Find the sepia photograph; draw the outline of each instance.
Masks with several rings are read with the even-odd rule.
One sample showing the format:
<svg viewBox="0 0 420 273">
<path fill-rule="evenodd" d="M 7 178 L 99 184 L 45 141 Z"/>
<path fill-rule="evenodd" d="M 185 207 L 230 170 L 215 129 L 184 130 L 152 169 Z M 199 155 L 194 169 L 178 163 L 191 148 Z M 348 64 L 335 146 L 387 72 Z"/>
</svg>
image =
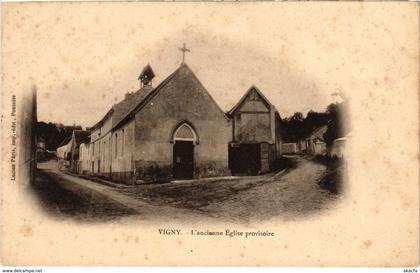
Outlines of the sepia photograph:
<svg viewBox="0 0 420 273">
<path fill-rule="evenodd" d="M 412 268 L 418 266 L 419 235 L 418 99 L 418 5 L 411 3 L 265 2 L 218 3 L 214 2 L 22 2 L 2 4 L 3 109 L 2 232 L 2 263 L 13 265 L 176 265 L 401 266 Z"/>
<path fill-rule="evenodd" d="M 89 221 L 136 215 L 153 219 L 157 217 L 209 217 L 218 220 L 247 222 L 280 217 L 286 220 L 313 214 L 324 209 L 330 209 L 339 198 L 343 184 L 342 180 L 345 170 L 345 145 L 351 134 L 345 115 L 345 102 L 324 101 L 324 111 L 318 112 L 311 110 L 304 114 L 297 112 L 290 116 L 282 118 L 276 106 L 254 85 L 249 87 L 235 105 L 227 111 L 223 111 L 186 62 L 186 53 L 194 54 L 184 43 L 173 59 L 179 59 L 179 66 L 159 83 L 154 84 L 155 72 L 149 63 L 138 72 L 139 89 L 125 93 L 121 101 L 114 103 L 97 122 L 88 126 L 81 125 L 76 113 L 62 116 L 67 125 L 49 120 L 37 122 L 35 127 L 36 151 L 36 165 L 33 189 L 41 204 L 53 214 Z M 91 100 L 84 100 L 85 106 L 77 103 L 73 106 L 89 108 Z M 341 98 L 339 93 L 331 93 L 333 97 Z M 37 107 L 41 117 L 44 109 Z M 196 51 L 209 51 L 206 47 Z M 52 110 L 48 104 L 48 113 Z"/>
</svg>

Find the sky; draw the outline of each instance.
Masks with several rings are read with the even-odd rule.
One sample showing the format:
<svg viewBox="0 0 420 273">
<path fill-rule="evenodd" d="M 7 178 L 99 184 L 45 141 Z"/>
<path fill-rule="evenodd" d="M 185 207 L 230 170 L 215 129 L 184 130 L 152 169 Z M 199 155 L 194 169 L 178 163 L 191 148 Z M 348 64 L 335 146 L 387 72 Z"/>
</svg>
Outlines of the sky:
<svg viewBox="0 0 420 273">
<path fill-rule="evenodd" d="M 176 69 L 181 64 L 182 54 L 178 49 L 184 42 L 191 52 L 186 54 L 186 62 L 222 109 L 228 111 L 252 85 L 256 85 L 278 110 L 282 117 L 290 116 L 295 112 L 322 111 L 335 99 L 331 94 L 338 91 L 349 93 L 357 75 L 363 67 L 357 66 L 364 57 L 359 53 L 361 44 L 354 40 L 355 36 L 370 35 L 372 42 L 381 32 L 363 33 L 364 29 L 352 31 L 353 17 L 340 18 L 340 13 L 347 5 L 284 5 L 241 3 L 181 3 L 177 5 L 161 3 L 70 3 L 65 5 L 51 4 L 33 4 L 32 8 L 20 8 L 18 4 L 5 10 L 5 51 L 10 61 L 6 63 L 14 66 L 20 72 L 12 77 L 23 77 L 34 83 L 38 91 L 38 120 L 91 126 L 101 119 L 113 104 L 123 99 L 125 93 L 139 89 L 138 76 L 142 68 L 149 63 L 155 71 L 154 87 Z"/>
</svg>

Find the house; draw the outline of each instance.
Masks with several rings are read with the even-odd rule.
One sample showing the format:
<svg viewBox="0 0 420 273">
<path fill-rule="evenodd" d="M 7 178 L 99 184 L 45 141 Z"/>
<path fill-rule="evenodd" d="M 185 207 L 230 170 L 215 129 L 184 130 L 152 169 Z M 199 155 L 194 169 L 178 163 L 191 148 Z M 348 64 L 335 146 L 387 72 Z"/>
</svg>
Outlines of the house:
<svg viewBox="0 0 420 273">
<path fill-rule="evenodd" d="M 351 140 L 352 134 L 350 133 L 346 135 L 346 136 L 335 139 L 331 145 L 331 146 L 328 153 L 330 157 L 335 158 L 343 158 L 346 154 L 346 147 L 347 143 Z"/>
<path fill-rule="evenodd" d="M 276 161 L 281 155 L 280 122 L 280 116 L 274 105 L 273 106 L 257 87 L 252 86 L 232 109 L 228 113 L 232 123 L 232 140 L 229 144 L 229 166 L 233 174 L 253 174 L 264 173 L 274 169 Z"/>
<path fill-rule="evenodd" d="M 91 152 L 91 146 L 89 142 L 84 142 L 86 143 L 81 143 L 79 149 L 79 155 L 78 172 L 84 174 L 89 173 L 91 164 L 90 156 Z"/>
<path fill-rule="evenodd" d="M 296 143 L 283 143 L 282 146 L 282 153 L 285 154 L 296 154 L 298 151 L 298 147 Z"/>
<path fill-rule="evenodd" d="M 71 171 L 75 172 L 79 172 L 79 152 L 80 146 L 82 143 L 86 143 L 90 142 L 90 133 L 89 131 L 79 130 L 73 130 L 72 136 L 68 144 L 67 143 L 67 148 L 70 154 L 70 165 Z"/>
<path fill-rule="evenodd" d="M 112 107 L 101 120 L 91 128 L 91 136 L 89 162 L 89 173 L 128 184 L 147 182 L 166 181 L 174 179 L 186 179 L 226 175 L 230 173 L 228 166 L 228 145 L 232 137 L 230 121 L 192 71 L 186 64 L 182 63 L 178 68 L 158 85 L 153 88 L 152 83 L 155 74 L 150 65 L 146 66 L 139 75 L 140 89 L 132 93 L 127 93 L 124 99 Z"/>
<path fill-rule="evenodd" d="M 66 138 L 58 145 L 58 146 L 56 154 L 57 154 L 57 158 L 59 167 L 60 169 L 64 167 L 68 167 L 70 163 L 71 155 L 70 151 L 71 153 L 70 145 L 68 145 L 72 137 L 71 136 Z"/>
<path fill-rule="evenodd" d="M 327 153 L 327 149 L 326 144 L 324 140 L 324 135 L 328 129 L 328 125 L 324 125 L 314 130 L 310 135 L 310 136 L 305 139 L 306 144 L 305 145 L 304 149 L 305 153 L 313 155 L 326 155 Z"/>
</svg>

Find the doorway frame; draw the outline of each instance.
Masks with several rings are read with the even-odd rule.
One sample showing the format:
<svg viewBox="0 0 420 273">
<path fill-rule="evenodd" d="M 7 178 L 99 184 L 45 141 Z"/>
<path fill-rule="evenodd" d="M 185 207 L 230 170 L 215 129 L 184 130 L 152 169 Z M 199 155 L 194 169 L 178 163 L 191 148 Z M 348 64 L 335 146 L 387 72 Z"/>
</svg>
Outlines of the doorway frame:
<svg viewBox="0 0 420 273">
<path fill-rule="evenodd" d="M 196 160 L 196 149 L 195 149 L 199 144 L 198 134 L 197 133 L 194 127 L 190 122 L 186 120 L 181 120 L 183 121 L 178 122 L 172 131 L 171 140 L 169 141 L 173 144 L 171 145 L 172 151 L 171 150 L 172 158 L 171 162 L 172 172 L 172 177 L 175 178 L 174 175 L 175 163 L 174 165 L 175 157 L 175 153 L 174 155 L 176 141 L 180 141 L 191 142 L 193 147 L 192 150 L 192 161 L 192 179 L 194 179 L 196 174 L 195 172 Z M 178 137 L 177 134 L 179 131 L 183 126 L 186 126 L 192 133 L 192 137 L 190 138 L 182 137 Z"/>
</svg>

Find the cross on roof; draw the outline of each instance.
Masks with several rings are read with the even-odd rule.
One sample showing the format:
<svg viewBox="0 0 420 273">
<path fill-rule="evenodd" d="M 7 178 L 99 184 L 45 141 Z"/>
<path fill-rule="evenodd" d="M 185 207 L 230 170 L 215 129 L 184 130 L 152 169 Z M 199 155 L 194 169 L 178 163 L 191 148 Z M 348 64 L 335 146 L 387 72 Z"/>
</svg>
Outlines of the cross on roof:
<svg viewBox="0 0 420 273">
<path fill-rule="evenodd" d="M 179 48 L 180 52 L 181 50 L 183 55 L 182 59 L 182 63 L 186 62 L 185 61 L 185 53 L 187 52 L 191 52 L 190 49 L 186 48 L 186 47 L 185 43 L 184 43 L 182 48 Z"/>
</svg>

